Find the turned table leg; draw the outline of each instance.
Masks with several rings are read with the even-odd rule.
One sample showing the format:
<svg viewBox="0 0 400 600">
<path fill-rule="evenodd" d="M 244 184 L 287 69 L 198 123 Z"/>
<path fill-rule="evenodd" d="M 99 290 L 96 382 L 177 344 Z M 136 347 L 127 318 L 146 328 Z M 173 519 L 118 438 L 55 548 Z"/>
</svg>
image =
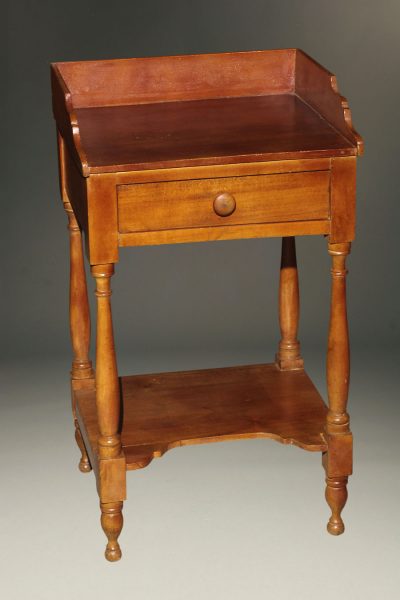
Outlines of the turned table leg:
<svg viewBox="0 0 400 600">
<path fill-rule="evenodd" d="M 75 438 L 81 453 L 79 468 L 83 473 L 91 471 L 91 466 L 76 416 L 74 396 L 74 389 L 79 387 L 81 381 L 93 379 L 92 365 L 89 356 L 90 334 L 90 318 L 82 244 L 82 234 L 70 203 L 64 201 L 64 207 L 68 217 L 68 224 L 70 245 L 70 331 L 73 353 L 73 359 L 71 373 L 72 395 L 72 407 L 75 429 Z"/>
<path fill-rule="evenodd" d="M 278 367 L 282 370 L 294 370 L 303 368 L 303 361 L 300 354 L 300 345 L 297 339 L 297 335 L 299 319 L 299 289 L 295 242 L 295 237 L 283 237 L 282 242 L 280 276 L 279 297 L 279 317 L 281 336 L 278 353 L 275 360 Z"/>
<path fill-rule="evenodd" d="M 105 555 L 108 560 L 115 561 L 121 559 L 121 551 L 117 540 L 123 525 L 122 512 L 123 501 L 125 498 L 125 482 L 126 474 L 124 458 L 122 454 L 120 434 L 120 395 L 114 341 L 110 298 L 111 294 L 110 279 L 114 272 L 114 264 L 92 265 L 91 271 L 96 283 L 97 311 L 96 368 L 96 397 L 99 431 L 98 445 L 99 467 L 99 489 L 101 512 L 101 523 L 108 540 Z"/>
<path fill-rule="evenodd" d="M 344 530 L 344 524 L 340 514 L 347 500 L 347 485 L 348 477 L 352 472 L 352 436 L 349 425 L 349 416 L 346 410 L 347 404 L 350 372 L 349 343 L 346 304 L 346 258 L 350 251 L 350 243 L 329 244 L 329 253 L 332 257 L 331 282 L 331 305 L 329 331 L 327 363 L 327 382 L 329 405 L 326 423 L 326 434 L 328 449 L 323 458 L 323 462 L 326 472 L 326 499 L 331 509 L 332 513 L 327 526 L 328 532 L 334 535 L 340 535 Z"/>
</svg>

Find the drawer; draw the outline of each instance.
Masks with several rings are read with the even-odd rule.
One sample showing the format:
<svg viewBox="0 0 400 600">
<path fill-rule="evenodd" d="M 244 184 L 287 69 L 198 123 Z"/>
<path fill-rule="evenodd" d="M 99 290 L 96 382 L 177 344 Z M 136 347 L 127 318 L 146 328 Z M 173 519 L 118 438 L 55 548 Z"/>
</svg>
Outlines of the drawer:
<svg viewBox="0 0 400 600">
<path fill-rule="evenodd" d="M 133 184 L 118 186 L 118 209 L 119 231 L 123 233 L 220 226 L 294 221 L 325 220 L 329 219 L 329 201 L 330 171 L 325 171 L 306 172 L 268 175 L 255 175 L 220 178 Z"/>
</svg>

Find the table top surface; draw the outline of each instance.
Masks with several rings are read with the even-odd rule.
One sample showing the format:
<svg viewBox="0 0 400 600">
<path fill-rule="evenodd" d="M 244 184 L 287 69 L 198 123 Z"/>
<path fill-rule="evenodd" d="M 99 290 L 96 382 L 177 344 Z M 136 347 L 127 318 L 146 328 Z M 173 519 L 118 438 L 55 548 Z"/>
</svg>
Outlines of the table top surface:
<svg viewBox="0 0 400 600">
<path fill-rule="evenodd" d="M 361 155 L 363 148 L 362 139 L 353 128 L 348 102 L 339 92 L 335 76 L 299 49 L 282 49 L 265 51 L 55 63 L 51 65 L 53 110 L 58 129 L 82 175 L 176 167 L 220 165 L 266 161 L 345 157 Z"/>
<path fill-rule="evenodd" d="M 167 167 L 298 158 L 300 153 L 305 158 L 316 158 L 326 156 L 349 156 L 357 153 L 356 146 L 334 128 L 314 110 L 294 94 L 280 94 L 245 97 L 166 102 L 136 105 L 76 108 L 82 144 L 91 172 L 102 172 Z"/>
</svg>

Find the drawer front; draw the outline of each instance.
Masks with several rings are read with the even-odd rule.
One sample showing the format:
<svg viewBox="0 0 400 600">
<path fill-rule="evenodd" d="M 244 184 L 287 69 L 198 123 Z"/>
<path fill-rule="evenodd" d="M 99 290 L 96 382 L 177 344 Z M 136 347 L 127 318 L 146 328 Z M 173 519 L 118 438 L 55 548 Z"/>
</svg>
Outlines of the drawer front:
<svg viewBox="0 0 400 600">
<path fill-rule="evenodd" d="M 118 209 L 119 231 L 123 233 L 233 225 L 315 220 L 327 220 L 329 216 L 329 197 L 330 171 L 307 172 L 269 175 L 244 176 L 221 178 L 122 185 L 118 187 Z"/>
</svg>

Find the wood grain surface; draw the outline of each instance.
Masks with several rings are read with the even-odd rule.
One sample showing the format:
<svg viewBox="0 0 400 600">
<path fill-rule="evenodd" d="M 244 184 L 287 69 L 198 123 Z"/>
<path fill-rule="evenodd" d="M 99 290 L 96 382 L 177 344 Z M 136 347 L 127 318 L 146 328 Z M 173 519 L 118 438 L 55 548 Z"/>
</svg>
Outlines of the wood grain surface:
<svg viewBox="0 0 400 600">
<path fill-rule="evenodd" d="M 82 143 L 90 173 L 123 171 L 145 168 L 169 167 L 226 163 L 352 155 L 356 154 L 356 147 L 295 95 L 278 95 L 160 103 L 141 105 L 86 108 L 76 109 Z"/>
<path fill-rule="evenodd" d="M 326 443 L 322 436 L 326 418 L 326 407 L 317 391 L 304 371 L 281 371 L 274 365 L 253 365 L 218 369 L 121 377 L 121 386 L 123 419 L 121 433 L 122 448 L 127 462 L 127 469 L 143 468 L 154 458 L 177 446 L 247 438 L 270 437 L 283 443 L 294 444 L 311 451 L 326 450 Z M 91 390 L 79 390 L 76 395 L 76 401 L 92 446 L 96 447 L 98 436 L 95 395 Z"/>
<path fill-rule="evenodd" d="M 283 49 L 281 50 L 151 57 L 92 61 L 66 62 L 56 64 L 63 79 L 68 82 L 71 101 L 76 108 L 92 106 L 105 106 L 147 103 L 225 97 L 283 93 L 294 91 L 294 81 L 296 49 Z"/>
<path fill-rule="evenodd" d="M 71 333 L 74 356 L 71 382 L 76 439 L 81 452 L 80 469 L 94 472 L 101 506 L 101 524 L 107 537 L 106 558 L 112 562 L 122 557 L 118 539 L 123 524 L 122 509 L 126 494 L 126 470 L 140 469 L 172 448 L 191 444 L 264 437 L 322 453 L 326 477 L 326 499 L 331 510 L 327 531 L 336 536 L 345 531 L 341 514 L 347 498 L 347 480 L 352 471 L 352 442 L 347 405 L 350 369 L 346 301 L 346 257 L 355 234 L 355 205 L 356 157 L 363 152 L 363 141 L 354 128 L 347 100 L 340 94 L 335 76 L 299 49 L 265 51 L 57 63 L 51 65 L 53 112 L 57 123 L 61 195 L 69 218 L 71 267 Z M 282 236 L 279 302 L 280 341 L 275 363 L 185 372 L 118 377 L 112 320 L 110 281 L 120 246 L 130 246 L 263 237 Z M 304 370 L 297 334 L 300 314 L 299 287 L 294 236 L 326 234 L 333 267 L 327 365 L 328 408 Z M 82 232 L 96 285 L 97 307 L 96 369 L 95 380 L 89 357 L 90 326 L 82 245 Z"/>
<path fill-rule="evenodd" d="M 120 187 L 118 194 L 118 215 L 119 229 L 120 233 L 199 227 L 307 220 L 323 220 L 329 218 L 329 197 L 330 175 L 329 171 L 319 172 L 209 179 L 141 184 Z M 235 207 L 230 214 L 223 216 L 216 213 L 214 202 L 223 193 L 228 193 L 235 200 Z"/>
</svg>

